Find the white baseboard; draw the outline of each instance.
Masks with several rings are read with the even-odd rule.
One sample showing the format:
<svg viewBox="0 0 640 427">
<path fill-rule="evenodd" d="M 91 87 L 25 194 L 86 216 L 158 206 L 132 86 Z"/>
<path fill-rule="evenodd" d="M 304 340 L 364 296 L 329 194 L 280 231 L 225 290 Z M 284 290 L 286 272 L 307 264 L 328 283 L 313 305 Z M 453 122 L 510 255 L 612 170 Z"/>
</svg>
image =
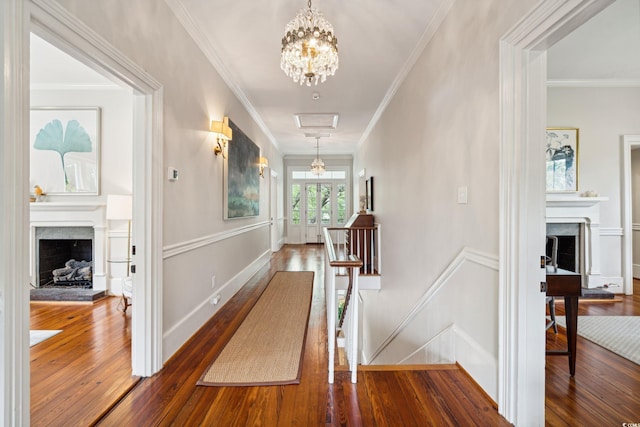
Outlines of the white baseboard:
<svg viewBox="0 0 640 427">
<path fill-rule="evenodd" d="M 462 329 L 473 327 L 458 320 L 461 316 L 454 316 L 452 312 L 443 313 L 438 307 L 440 298 L 453 298 L 456 292 L 477 291 L 478 283 L 468 289 L 464 286 L 472 286 L 468 279 L 479 274 L 487 275 L 481 283 L 486 283 L 488 289 L 497 294 L 497 273 L 499 265 L 497 256 L 465 247 L 460 252 L 434 281 L 426 287 L 426 291 L 409 310 L 390 335 L 363 359 L 364 363 L 431 364 L 458 362 L 493 400 L 497 401 L 498 357 L 481 345 L 477 338 L 473 338 Z M 457 310 L 472 310 L 477 309 L 473 301 L 467 301 L 465 306 L 460 306 Z M 487 327 L 497 327 L 497 320 L 490 315 L 486 315 Z M 486 346 L 491 341 L 484 337 Z"/>
<path fill-rule="evenodd" d="M 455 324 L 451 324 L 426 342 L 397 364 L 449 364 L 456 363 L 460 364 L 492 399 L 497 402 L 497 379 L 495 375 L 498 367 L 497 359 L 483 348 L 468 334 Z"/>
<path fill-rule="evenodd" d="M 480 387 L 497 403 L 498 397 L 498 381 L 495 373 L 498 372 L 498 362 L 497 358 L 483 348 L 482 346 L 463 330 L 454 325 L 454 339 L 455 359 L 467 372 Z"/>
<path fill-rule="evenodd" d="M 602 288 L 611 292 L 619 294 L 624 293 L 623 281 L 622 277 L 593 276 L 592 276 L 588 276 L 588 289 Z"/>
<path fill-rule="evenodd" d="M 269 249 L 236 275 L 223 285 L 214 290 L 211 295 L 197 306 L 192 311 L 163 334 L 163 351 L 164 363 L 195 333 L 234 295 L 235 295 L 260 268 L 269 263 L 272 252 Z M 217 304 L 212 304 L 212 300 L 220 294 L 220 299 Z"/>
</svg>

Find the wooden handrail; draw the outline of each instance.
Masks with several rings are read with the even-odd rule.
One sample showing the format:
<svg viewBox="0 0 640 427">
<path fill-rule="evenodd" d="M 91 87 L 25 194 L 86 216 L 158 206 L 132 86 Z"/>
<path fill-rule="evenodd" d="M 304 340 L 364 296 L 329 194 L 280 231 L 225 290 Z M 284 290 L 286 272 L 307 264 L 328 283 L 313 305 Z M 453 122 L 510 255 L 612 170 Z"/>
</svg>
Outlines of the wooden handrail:
<svg viewBox="0 0 640 427">
<path fill-rule="evenodd" d="M 367 226 L 347 227 L 326 227 L 327 230 L 331 231 L 335 231 L 356 230 L 374 230 L 380 228 L 377 224 L 373 226 Z"/>
<path fill-rule="evenodd" d="M 363 261 L 359 259 L 356 255 L 349 255 L 347 260 L 342 260 L 338 259 L 336 255 L 334 246 L 329 231 L 332 229 L 340 230 L 344 230 L 344 228 L 324 228 L 324 234 L 325 246 L 327 251 L 330 264 L 333 267 L 343 267 L 347 268 L 356 267 L 358 268 L 363 266 Z"/>
<path fill-rule="evenodd" d="M 336 239 L 331 241 L 334 245 L 337 257 L 346 258 L 351 254 L 357 255 L 362 261 L 362 266 L 360 269 L 360 274 L 368 276 L 377 276 L 381 274 L 381 247 L 380 223 L 372 226 L 334 227 L 326 227 L 325 234 L 328 232 Z M 344 269 L 339 274 L 344 275 Z"/>
</svg>

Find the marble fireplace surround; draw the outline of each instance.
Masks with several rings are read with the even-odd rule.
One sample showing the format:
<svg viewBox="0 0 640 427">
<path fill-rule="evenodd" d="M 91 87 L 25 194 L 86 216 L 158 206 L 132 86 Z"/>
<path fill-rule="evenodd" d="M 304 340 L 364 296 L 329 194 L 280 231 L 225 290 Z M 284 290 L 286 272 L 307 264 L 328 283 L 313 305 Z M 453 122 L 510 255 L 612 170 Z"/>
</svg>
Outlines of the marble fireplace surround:
<svg viewBox="0 0 640 427">
<path fill-rule="evenodd" d="M 106 245 L 106 235 L 105 204 L 97 202 L 79 202 L 38 202 L 30 203 L 30 269 L 32 281 L 37 277 L 36 270 L 36 252 L 35 248 L 36 240 L 36 228 L 57 227 L 92 227 L 94 231 L 93 236 L 93 290 L 107 290 L 105 249 Z"/>
<path fill-rule="evenodd" d="M 609 199 L 605 197 L 583 197 L 575 195 L 546 194 L 546 224 L 579 224 L 581 231 L 579 241 L 579 248 L 580 258 L 579 263 L 583 277 L 583 287 L 594 288 L 601 285 L 601 265 L 600 252 L 601 248 L 600 237 L 600 203 Z"/>
</svg>

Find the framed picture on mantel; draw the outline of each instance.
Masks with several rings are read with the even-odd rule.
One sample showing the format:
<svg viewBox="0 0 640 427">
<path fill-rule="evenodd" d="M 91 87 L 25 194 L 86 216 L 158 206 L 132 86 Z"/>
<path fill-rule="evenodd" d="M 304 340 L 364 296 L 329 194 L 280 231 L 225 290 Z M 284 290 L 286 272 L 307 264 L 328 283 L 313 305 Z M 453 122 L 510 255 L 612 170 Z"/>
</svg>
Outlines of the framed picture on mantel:
<svg viewBox="0 0 640 427">
<path fill-rule="evenodd" d="M 579 128 L 547 128 L 546 133 L 546 192 L 578 192 L 578 152 Z"/>
</svg>

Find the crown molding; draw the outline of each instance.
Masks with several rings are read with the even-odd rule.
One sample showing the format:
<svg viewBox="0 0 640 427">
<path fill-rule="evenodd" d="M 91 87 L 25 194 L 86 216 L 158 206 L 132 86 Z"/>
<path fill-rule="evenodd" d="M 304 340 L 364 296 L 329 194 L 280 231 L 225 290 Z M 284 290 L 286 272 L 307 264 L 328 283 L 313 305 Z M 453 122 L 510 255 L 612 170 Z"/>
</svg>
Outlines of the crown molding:
<svg viewBox="0 0 640 427">
<path fill-rule="evenodd" d="M 103 91 L 128 90 L 115 84 L 75 84 L 71 83 L 67 84 L 53 83 L 35 83 L 30 85 L 30 90 L 63 90 L 67 91 L 80 90 L 91 91 L 98 90 Z M 128 92 L 131 92 L 130 88 Z"/>
<path fill-rule="evenodd" d="M 565 79 L 567 80 L 559 79 L 551 79 L 547 80 L 547 87 L 609 87 L 613 88 L 620 87 L 640 87 L 640 79 Z"/>
<path fill-rule="evenodd" d="M 377 123 L 409 73 L 431 40 L 441 24 L 444 20 L 455 1 L 456 0 L 444 0 L 441 4 L 434 16 L 422 35 L 418 43 L 405 63 L 396 76 L 362 135 L 357 145 L 360 147 L 368 137 L 371 132 Z"/>
<path fill-rule="evenodd" d="M 209 61 L 218 72 L 224 81 L 245 108 L 273 145 L 279 152 L 280 148 L 276 140 L 258 113 L 240 87 L 232 77 L 229 71 L 213 46 L 214 45 L 207 37 L 202 29 L 196 22 L 183 4 L 181 0 L 164 0 L 184 28 L 204 54 Z"/>
</svg>

